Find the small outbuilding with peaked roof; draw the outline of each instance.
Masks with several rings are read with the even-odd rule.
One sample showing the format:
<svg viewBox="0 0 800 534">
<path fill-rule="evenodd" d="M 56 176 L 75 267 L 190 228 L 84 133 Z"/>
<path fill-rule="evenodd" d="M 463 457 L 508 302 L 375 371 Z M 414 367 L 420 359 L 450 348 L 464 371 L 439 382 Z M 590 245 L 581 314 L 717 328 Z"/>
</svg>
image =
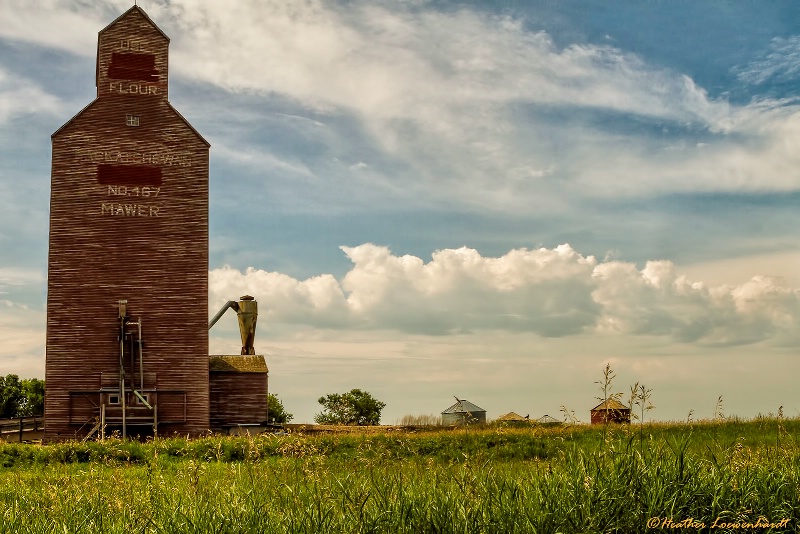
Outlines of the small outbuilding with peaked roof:
<svg viewBox="0 0 800 534">
<path fill-rule="evenodd" d="M 240 355 L 220 356 L 214 355 L 209 357 L 210 422 L 213 429 L 224 429 L 243 424 L 259 424 L 268 420 L 268 369 L 263 355 Z"/>
<path fill-rule="evenodd" d="M 554 425 L 557 424 L 561 424 L 561 421 L 558 420 L 549 415 L 545 415 L 535 421 L 538 424 L 550 424 Z"/>
<path fill-rule="evenodd" d="M 591 424 L 620 423 L 630 423 L 630 409 L 615 399 L 608 399 L 590 410 Z"/>
<path fill-rule="evenodd" d="M 442 412 L 442 424 L 448 426 L 462 426 L 466 424 L 486 424 L 486 412 L 485 410 L 466 400 L 458 400 L 456 403 Z"/>
<path fill-rule="evenodd" d="M 529 417 L 527 416 L 524 417 L 514 412 L 510 412 L 497 418 L 496 421 L 500 422 L 509 423 L 520 424 L 529 422 Z"/>
</svg>

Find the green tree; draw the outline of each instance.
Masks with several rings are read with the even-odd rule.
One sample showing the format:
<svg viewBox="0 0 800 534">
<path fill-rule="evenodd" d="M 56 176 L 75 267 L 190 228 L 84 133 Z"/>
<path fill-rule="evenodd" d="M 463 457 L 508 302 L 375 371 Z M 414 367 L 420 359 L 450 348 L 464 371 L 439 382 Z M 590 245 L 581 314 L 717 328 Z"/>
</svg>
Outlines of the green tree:
<svg viewBox="0 0 800 534">
<path fill-rule="evenodd" d="M 379 401 L 366 392 L 359 389 L 353 389 L 349 392 L 341 394 L 329 394 L 317 400 L 325 408 L 322 412 L 315 415 L 314 420 L 320 424 L 362 426 L 378 425 L 380 423 L 381 411 L 385 407 L 385 403 Z"/>
<path fill-rule="evenodd" d="M 9 374 L 4 377 L 0 376 L 0 419 L 19 417 L 18 410 L 23 397 L 23 392 L 22 385 L 17 374 Z"/>
<path fill-rule="evenodd" d="M 268 418 L 269 422 L 282 424 L 290 422 L 293 418 L 293 414 L 287 412 L 278 396 L 270 393 L 267 400 L 268 404 Z"/>
<path fill-rule="evenodd" d="M 21 382 L 23 396 L 18 407 L 18 416 L 23 417 L 40 416 L 44 414 L 44 404 L 45 384 L 44 380 L 34 378 L 30 379 L 23 379 Z"/>
<path fill-rule="evenodd" d="M 0 375 L 0 419 L 36 416 L 43 415 L 44 409 L 44 398 L 45 382 L 40 379 L 19 379 L 18 375 L 10 374 L 4 377 Z"/>
</svg>

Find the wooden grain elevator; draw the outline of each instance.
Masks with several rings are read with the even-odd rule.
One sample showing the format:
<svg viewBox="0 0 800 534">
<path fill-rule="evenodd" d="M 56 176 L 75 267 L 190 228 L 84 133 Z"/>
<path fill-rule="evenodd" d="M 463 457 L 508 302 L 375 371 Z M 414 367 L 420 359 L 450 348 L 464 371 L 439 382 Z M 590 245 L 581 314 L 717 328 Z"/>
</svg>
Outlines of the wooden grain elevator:
<svg viewBox="0 0 800 534">
<path fill-rule="evenodd" d="M 200 435 L 212 426 L 208 329 L 209 143 L 173 108 L 168 99 L 168 38 L 142 9 L 135 5 L 98 33 L 95 100 L 53 134 L 47 303 L 45 441 L 72 439 L 115 430 L 127 435 L 175 434 Z M 250 392 L 251 408 L 236 420 L 256 423 L 266 419 L 266 366 L 262 356 L 259 364 L 249 360 L 243 367 L 257 391 Z M 216 410 L 224 413 L 227 390 L 214 392 Z M 215 417 L 215 425 L 225 427 L 225 418 Z M 235 386 L 224 386 L 241 395 Z"/>
</svg>

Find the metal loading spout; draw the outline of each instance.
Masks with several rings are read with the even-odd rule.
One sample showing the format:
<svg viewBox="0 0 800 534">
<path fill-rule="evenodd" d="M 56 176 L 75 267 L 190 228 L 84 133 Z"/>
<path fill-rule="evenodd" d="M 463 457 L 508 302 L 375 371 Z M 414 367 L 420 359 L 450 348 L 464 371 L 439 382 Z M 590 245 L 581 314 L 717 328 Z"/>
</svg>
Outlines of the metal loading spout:
<svg viewBox="0 0 800 534">
<path fill-rule="evenodd" d="M 229 308 L 236 310 L 238 320 L 242 343 L 241 355 L 255 355 L 254 341 L 257 319 L 257 303 L 252 296 L 246 295 L 241 297 L 238 303 L 234 301 L 228 301 L 212 319 L 209 323 L 209 330 Z"/>
<path fill-rule="evenodd" d="M 258 314 L 257 309 L 257 303 L 252 296 L 247 295 L 240 297 L 237 314 L 242 342 L 242 346 L 241 355 L 255 355 L 254 342 L 257 319 Z"/>
</svg>

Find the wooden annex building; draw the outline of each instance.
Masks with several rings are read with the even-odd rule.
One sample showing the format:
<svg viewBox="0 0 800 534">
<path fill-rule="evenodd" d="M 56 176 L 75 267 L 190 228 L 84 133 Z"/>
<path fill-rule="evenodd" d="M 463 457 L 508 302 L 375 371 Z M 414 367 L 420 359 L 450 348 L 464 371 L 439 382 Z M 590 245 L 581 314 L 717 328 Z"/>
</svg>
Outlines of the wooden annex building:
<svg viewBox="0 0 800 534">
<path fill-rule="evenodd" d="M 225 355 L 228 366 L 210 368 L 208 334 L 209 144 L 171 105 L 168 98 L 168 38 L 139 6 L 134 6 L 98 33 L 96 72 L 97 98 L 53 134 L 47 304 L 45 441 L 70 439 L 101 431 L 120 430 L 124 435 L 179 434 L 197 435 L 213 428 L 266 421 L 267 368 L 263 357 L 250 354 L 245 364 Z"/>
</svg>

